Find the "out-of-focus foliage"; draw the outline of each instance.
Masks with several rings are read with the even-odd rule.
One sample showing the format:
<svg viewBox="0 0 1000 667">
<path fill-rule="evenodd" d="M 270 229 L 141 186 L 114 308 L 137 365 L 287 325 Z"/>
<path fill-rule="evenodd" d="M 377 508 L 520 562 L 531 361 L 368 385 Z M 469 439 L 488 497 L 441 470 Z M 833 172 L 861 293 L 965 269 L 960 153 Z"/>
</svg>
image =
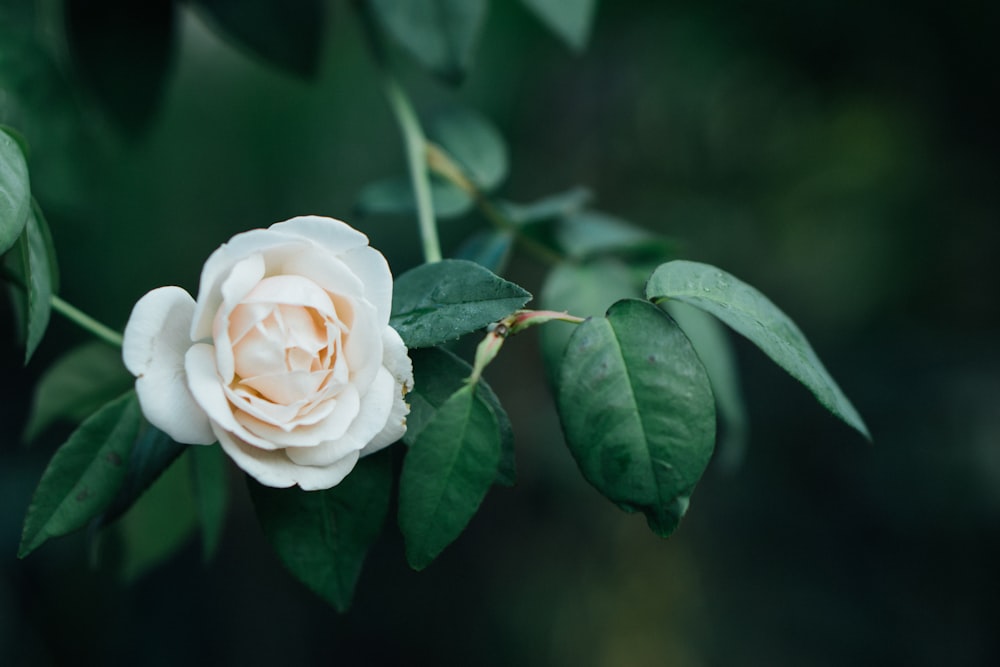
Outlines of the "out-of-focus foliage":
<svg viewBox="0 0 1000 667">
<path fill-rule="evenodd" d="M 593 204 L 682 243 L 683 256 L 720 265 L 757 286 L 794 317 L 867 419 L 877 445 L 866 447 L 743 340 L 735 340 L 752 426 L 742 468 L 710 467 L 682 527 L 667 543 L 651 537 L 640 519 L 619 514 L 582 482 L 565 450 L 532 354 L 489 367 L 487 378 L 504 397 L 517 435 L 519 486 L 488 497 L 465 538 L 419 576 L 410 572 L 392 530 L 372 547 L 350 615 L 340 618 L 284 574 L 254 522 L 243 483 L 233 484 L 233 514 L 215 562 L 203 567 L 197 541 L 164 568 L 127 591 L 83 561 L 79 539 L 44 546 L 29 561 L 15 561 L 22 518 L 43 465 L 69 429 L 55 425 L 29 451 L 21 446 L 31 386 L 55 357 L 83 341 L 79 332 L 56 320 L 27 370 L 7 320 L 0 320 L 0 506 L 0 660 L 3 664 L 365 661 L 370 664 L 656 665 L 661 664 L 988 664 L 996 661 L 1000 502 L 998 308 L 998 174 L 996 10 L 981 3 L 886 5 L 781 2 L 760 7 L 724 0 L 714 3 L 602 3 L 586 51 L 574 57 L 519 3 L 491 2 L 474 66 L 459 89 L 444 89 L 415 67 L 404 71 L 420 106 L 453 98 L 491 117 L 510 144 L 511 175 L 498 194 L 523 203 L 581 183 L 597 194 Z M 69 78 L 53 3 L 10 2 L 0 9 L 0 121 L 21 129 L 29 144 L 33 191 L 44 206 L 62 262 L 62 296 L 118 327 L 137 298 L 151 287 L 175 282 L 193 290 L 204 256 L 231 234 L 306 211 L 345 216 L 366 184 L 399 171 L 401 151 L 362 48 L 358 26 L 345 10 L 330 14 L 314 81 L 304 83 L 234 49 L 206 27 L 205 14 L 180 6 L 173 64 L 143 138 L 125 142 Z M 419 261 L 411 221 L 389 216 L 366 220 L 365 229 L 399 272 Z M 442 223 L 447 251 L 483 222 L 470 215 Z M 545 297 L 537 264 L 514 256 L 516 281 Z M 529 334 L 508 344 L 533 348 Z"/>
</svg>

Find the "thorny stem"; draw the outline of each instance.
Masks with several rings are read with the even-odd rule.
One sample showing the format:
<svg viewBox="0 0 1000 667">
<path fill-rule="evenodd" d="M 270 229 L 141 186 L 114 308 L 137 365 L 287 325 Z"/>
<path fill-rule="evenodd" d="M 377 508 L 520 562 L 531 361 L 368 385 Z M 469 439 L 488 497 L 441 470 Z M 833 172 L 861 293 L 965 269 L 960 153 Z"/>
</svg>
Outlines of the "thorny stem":
<svg viewBox="0 0 1000 667">
<path fill-rule="evenodd" d="M 469 384 L 475 384 L 480 378 L 486 366 L 490 364 L 497 356 L 507 337 L 521 332 L 526 328 L 551 321 L 561 321 L 576 324 L 582 323 L 585 318 L 574 316 L 564 312 L 552 311 L 518 310 L 507 317 L 491 325 L 487 334 L 477 347 L 475 355 L 472 373 L 465 381 Z"/>
</svg>

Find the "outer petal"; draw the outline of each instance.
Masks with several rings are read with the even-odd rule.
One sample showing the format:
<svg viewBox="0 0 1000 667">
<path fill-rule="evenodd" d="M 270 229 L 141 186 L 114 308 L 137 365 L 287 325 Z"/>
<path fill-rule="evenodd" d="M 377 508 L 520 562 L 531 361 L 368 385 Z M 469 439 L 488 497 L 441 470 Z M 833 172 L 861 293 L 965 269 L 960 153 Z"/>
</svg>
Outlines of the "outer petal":
<svg viewBox="0 0 1000 667">
<path fill-rule="evenodd" d="M 148 293 L 135 304 L 124 333 L 123 360 L 126 368 L 137 377 L 136 390 L 143 413 L 150 422 L 178 442 L 189 444 L 209 444 L 215 441 L 207 416 L 194 399 L 188 387 L 184 364 L 184 356 L 191 343 L 188 333 L 195 305 L 190 295 L 180 287 L 161 287 Z"/>
<path fill-rule="evenodd" d="M 397 332 L 390 327 L 386 327 L 383 337 L 383 365 L 392 375 L 396 383 L 391 411 L 383 430 L 367 443 L 361 451 L 362 456 L 373 453 L 397 441 L 406 433 L 406 418 L 410 409 L 404 397 L 413 387 L 412 363 L 407 355 L 407 351 Z"/>
<path fill-rule="evenodd" d="M 328 466 L 321 467 L 297 465 L 290 460 L 283 451 L 269 451 L 259 449 L 239 440 L 230 433 L 216 426 L 215 432 L 222 447 L 238 466 L 266 486 L 281 488 L 288 487 L 298 484 L 303 490 L 317 490 L 330 488 L 341 482 L 354 467 L 359 457 L 358 452 L 354 450 Z"/>
<path fill-rule="evenodd" d="M 368 245 L 368 238 L 361 232 L 342 221 L 333 218 L 311 215 L 297 217 L 272 225 L 269 230 L 292 236 L 298 237 L 320 246 L 333 255 L 339 255 L 355 248 Z"/>
<path fill-rule="evenodd" d="M 379 251 L 367 246 L 354 249 L 343 255 L 341 259 L 361 281 L 365 288 L 365 298 L 376 307 L 378 320 L 381 325 L 387 325 L 391 314 L 393 279 L 387 261 Z"/>
</svg>

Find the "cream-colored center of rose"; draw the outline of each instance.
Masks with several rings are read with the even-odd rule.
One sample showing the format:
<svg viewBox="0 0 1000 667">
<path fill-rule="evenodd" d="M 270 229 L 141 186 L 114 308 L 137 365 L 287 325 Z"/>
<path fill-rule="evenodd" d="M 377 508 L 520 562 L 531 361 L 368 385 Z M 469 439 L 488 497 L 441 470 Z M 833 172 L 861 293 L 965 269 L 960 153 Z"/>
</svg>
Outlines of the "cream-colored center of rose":
<svg viewBox="0 0 1000 667">
<path fill-rule="evenodd" d="M 228 331 L 232 347 L 235 375 L 231 388 L 248 399 L 263 399 L 268 402 L 284 406 L 309 404 L 322 397 L 328 397 L 348 380 L 348 371 L 343 353 L 343 348 L 353 314 L 349 304 L 325 291 L 309 279 L 298 276 L 275 276 L 263 279 L 230 313 Z"/>
</svg>

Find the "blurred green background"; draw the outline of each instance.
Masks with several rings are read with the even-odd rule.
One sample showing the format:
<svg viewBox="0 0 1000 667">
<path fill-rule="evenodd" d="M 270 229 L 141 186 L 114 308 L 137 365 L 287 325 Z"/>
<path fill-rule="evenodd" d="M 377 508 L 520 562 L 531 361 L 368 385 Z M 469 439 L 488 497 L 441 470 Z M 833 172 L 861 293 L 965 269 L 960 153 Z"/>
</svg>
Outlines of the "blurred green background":
<svg viewBox="0 0 1000 667">
<path fill-rule="evenodd" d="M 233 474 L 231 510 L 219 555 L 204 566 L 196 539 L 172 560 L 128 586 L 106 568 L 90 568 L 85 535 L 57 540 L 22 562 L 15 559 L 24 511 L 48 457 L 69 430 L 52 431 L 29 450 L 20 441 L 32 386 L 48 363 L 86 336 L 57 316 L 31 365 L 22 367 L 5 296 L 0 309 L 0 665 L 351 664 L 466 665 L 983 665 L 1000 663 L 1000 308 L 1000 241 L 997 9 L 984 3 L 745 2 L 603 2 L 588 50 L 575 57 L 515 1 L 493 1 L 471 75 L 457 90 L 438 84 L 398 52 L 402 80 L 422 112 L 460 101 L 486 113 L 509 141 L 512 172 L 503 194 L 522 202 L 579 184 L 594 190 L 596 207 L 681 240 L 683 257 L 715 263 L 758 287 L 795 319 L 867 421 L 876 442 L 870 447 L 742 339 L 736 342 L 752 426 L 741 466 L 711 465 L 677 534 L 666 542 L 650 534 L 641 517 L 622 514 L 583 482 L 563 445 L 531 333 L 514 340 L 487 376 L 509 410 L 517 436 L 519 486 L 492 491 L 468 531 L 424 573 L 410 572 L 392 524 L 370 554 L 350 613 L 340 617 L 286 574 L 256 526 L 241 478 Z M 178 16 L 178 53 L 154 121 L 143 137 L 125 140 L 96 109 L 86 91 L 62 81 L 65 52 L 11 63 L 13 49 L 2 50 L 1 120 L 22 130 L 31 145 L 32 186 L 51 223 L 62 269 L 62 297 L 119 328 L 136 300 L 151 287 L 176 283 L 194 292 L 203 259 L 231 234 L 308 212 L 346 218 L 365 230 L 399 273 L 420 261 L 415 226 L 406 218 L 355 219 L 350 211 L 363 184 L 403 170 L 402 147 L 348 3 L 334 2 L 315 81 L 291 78 L 226 43 L 186 6 Z M 441 223 L 447 252 L 484 223 L 474 216 Z M 520 257 L 508 276 L 538 293 L 545 267 Z M 44 2 L 30 26 L 48 26 L 53 3 Z M 59 34 L 40 31 L 41 44 L 59 46 Z"/>
</svg>

